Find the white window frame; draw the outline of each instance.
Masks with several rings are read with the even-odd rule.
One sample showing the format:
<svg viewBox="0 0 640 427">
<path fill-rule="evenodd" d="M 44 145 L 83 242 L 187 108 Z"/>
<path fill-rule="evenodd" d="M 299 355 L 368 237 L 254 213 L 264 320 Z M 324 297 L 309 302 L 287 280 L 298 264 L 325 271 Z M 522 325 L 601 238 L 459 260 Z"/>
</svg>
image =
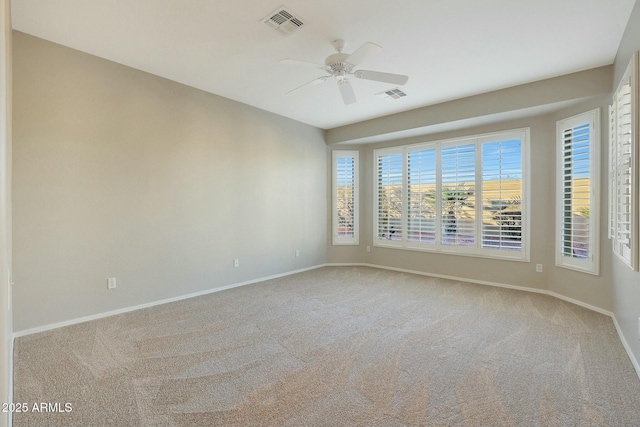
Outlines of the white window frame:
<svg viewBox="0 0 640 427">
<path fill-rule="evenodd" d="M 530 262 L 530 189 L 529 154 L 530 128 L 525 128 L 432 142 L 378 149 L 374 150 L 373 161 L 373 179 L 374 183 L 373 206 L 373 246 L 441 253 L 526 262 Z M 470 144 L 476 144 L 475 199 L 475 208 L 476 234 L 474 246 L 459 246 L 443 245 L 439 239 L 440 231 L 436 232 L 436 244 L 424 244 L 410 241 L 407 236 L 408 186 L 408 153 L 436 147 L 439 159 L 441 147 Z M 513 250 L 486 248 L 482 248 L 482 162 L 481 151 L 483 143 L 494 142 L 516 138 L 521 140 L 522 181 L 521 222 L 521 250 Z M 402 195 L 402 239 L 396 240 L 380 239 L 378 232 L 378 195 L 380 190 L 378 180 L 378 161 L 379 157 L 401 153 L 403 160 Z M 437 204 L 436 211 L 441 212 L 441 198 L 442 191 L 441 160 L 437 160 L 437 173 L 436 196 Z M 442 225 L 441 213 L 436 222 L 436 230 L 440 230 Z"/>
<path fill-rule="evenodd" d="M 640 238 L 639 234 L 638 219 L 639 214 L 638 199 L 639 184 L 638 171 L 639 140 L 638 127 L 638 53 L 635 52 L 613 96 L 613 102 L 609 109 L 610 130 L 609 189 L 609 235 L 611 239 L 614 254 L 633 270 L 638 271 L 638 247 Z M 625 186 L 620 186 L 618 182 L 627 182 Z"/>
<path fill-rule="evenodd" d="M 333 150 L 332 153 L 332 245 L 359 245 L 359 187 L 359 152 L 356 150 Z M 342 158 L 349 158 L 353 159 L 353 165 L 354 169 L 353 174 L 354 179 L 353 186 L 353 225 L 354 231 L 353 236 L 348 236 L 340 235 L 339 229 L 340 225 L 338 215 L 338 160 Z"/>
<path fill-rule="evenodd" d="M 403 202 L 402 205 L 401 214 L 402 228 L 405 229 L 407 205 L 404 202 L 407 177 L 405 164 L 405 155 L 402 147 L 398 148 L 393 148 L 374 150 L 374 165 L 373 169 L 374 173 L 373 179 L 375 184 L 374 187 L 374 198 L 373 214 L 374 218 L 373 225 L 374 232 L 373 234 L 374 246 L 382 246 L 402 248 L 404 244 L 404 235 L 402 240 L 389 240 L 382 242 L 378 237 L 378 231 L 380 227 L 378 209 L 378 196 L 380 191 L 377 171 L 378 169 L 378 157 L 397 155 L 401 155 L 403 164 L 402 175 L 401 198 Z"/>
<path fill-rule="evenodd" d="M 596 109 L 556 122 L 556 143 L 557 147 L 556 154 L 556 266 L 583 272 L 599 276 L 599 248 L 600 192 L 600 110 Z M 565 186 L 566 182 L 564 178 L 566 166 L 565 162 L 564 139 L 565 132 L 582 125 L 589 125 L 590 136 L 589 143 L 589 215 L 588 219 L 589 247 L 589 255 L 586 259 L 563 255 L 563 249 L 566 237 L 563 233 L 565 217 L 564 206 Z"/>
</svg>

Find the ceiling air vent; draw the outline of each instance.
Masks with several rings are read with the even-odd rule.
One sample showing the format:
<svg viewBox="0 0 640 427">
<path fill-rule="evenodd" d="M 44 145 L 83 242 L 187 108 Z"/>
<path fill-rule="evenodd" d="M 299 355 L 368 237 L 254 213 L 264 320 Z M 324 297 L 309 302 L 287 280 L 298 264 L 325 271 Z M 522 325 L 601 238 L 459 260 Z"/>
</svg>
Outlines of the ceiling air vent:
<svg viewBox="0 0 640 427">
<path fill-rule="evenodd" d="M 266 24 L 280 33 L 284 35 L 288 35 L 305 25 L 304 21 L 285 7 L 280 7 L 261 20 Z"/>
<path fill-rule="evenodd" d="M 407 95 L 407 94 L 402 91 L 398 88 L 395 88 L 390 90 L 377 93 L 376 92 L 376 96 L 377 96 L 384 99 L 397 99 L 408 96 Z"/>
</svg>

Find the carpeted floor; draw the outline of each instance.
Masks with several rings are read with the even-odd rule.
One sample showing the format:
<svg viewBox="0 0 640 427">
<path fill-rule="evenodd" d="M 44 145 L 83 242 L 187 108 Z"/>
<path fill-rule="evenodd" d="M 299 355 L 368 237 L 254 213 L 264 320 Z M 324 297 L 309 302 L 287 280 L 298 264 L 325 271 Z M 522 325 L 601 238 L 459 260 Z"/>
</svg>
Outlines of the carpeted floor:
<svg viewBox="0 0 640 427">
<path fill-rule="evenodd" d="M 640 382 L 621 344 L 611 318 L 548 296 L 361 267 L 330 267 L 20 338 L 15 342 L 14 401 L 28 403 L 29 413 L 14 413 L 14 426 L 558 426 L 640 426 Z M 46 407 L 57 412 L 32 412 L 34 402 L 59 403 Z M 64 403 L 71 404 L 71 412 L 64 412 Z"/>
</svg>

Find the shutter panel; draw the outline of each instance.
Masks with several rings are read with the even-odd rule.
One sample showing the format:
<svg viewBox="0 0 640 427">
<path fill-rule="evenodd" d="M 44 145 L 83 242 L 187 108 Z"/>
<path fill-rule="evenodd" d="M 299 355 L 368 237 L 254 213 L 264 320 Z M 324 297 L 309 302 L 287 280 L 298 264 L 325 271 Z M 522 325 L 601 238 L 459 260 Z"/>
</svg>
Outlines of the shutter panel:
<svg viewBox="0 0 640 427">
<path fill-rule="evenodd" d="M 358 175 L 359 171 L 358 158 L 358 151 L 335 150 L 332 153 L 333 165 L 333 245 L 353 245 L 359 243 L 359 229 L 358 222 L 359 211 L 358 207 L 359 201 L 359 190 Z"/>
<path fill-rule="evenodd" d="M 392 154 L 378 156 L 377 161 L 377 229 L 376 231 L 378 239 L 385 240 L 402 241 L 403 237 L 403 194 L 402 190 L 403 186 L 403 153 Z"/>
<path fill-rule="evenodd" d="M 609 197 L 608 202 L 608 206 L 609 210 L 608 215 L 608 237 L 612 240 L 616 234 L 616 209 L 617 203 L 616 174 L 616 166 L 617 156 L 616 143 L 617 139 L 616 132 L 616 115 L 615 100 L 613 105 L 609 106 L 609 156 L 608 193 Z"/>
<path fill-rule="evenodd" d="M 561 208 L 561 256 L 588 260 L 590 254 L 589 244 L 590 240 L 590 194 L 591 190 L 590 175 L 590 150 L 591 132 L 589 124 L 583 124 L 562 131 Z"/>
<path fill-rule="evenodd" d="M 521 250 L 523 233 L 522 220 L 523 204 L 522 172 L 522 142 L 518 139 L 493 142 L 482 143 L 482 213 L 483 217 L 482 226 L 482 247 L 491 249 Z"/>
<path fill-rule="evenodd" d="M 441 149 L 442 190 L 441 194 L 442 212 L 441 241 L 442 245 L 461 246 L 475 246 L 475 184 L 476 144 L 465 144 L 446 147 Z"/>
<path fill-rule="evenodd" d="M 616 176 L 617 218 L 616 216 L 617 229 L 616 238 L 622 245 L 628 247 L 631 237 L 631 159 L 632 152 L 631 148 L 631 121 L 630 88 L 630 84 L 625 84 L 617 99 L 618 109 L 616 116 L 617 128 L 617 139 L 616 150 L 617 154 L 616 169 Z"/>
<path fill-rule="evenodd" d="M 336 165 L 336 178 L 337 184 L 336 188 L 337 220 L 337 234 L 338 238 L 351 238 L 355 237 L 355 218 L 354 214 L 355 200 L 355 162 L 353 157 L 338 157 Z"/>
<path fill-rule="evenodd" d="M 437 198 L 436 167 L 436 148 L 418 151 L 408 152 L 408 170 L 407 175 L 408 205 L 407 216 L 408 220 L 407 231 L 407 239 L 411 242 L 417 242 L 425 244 L 436 244 L 436 238 Z"/>
<path fill-rule="evenodd" d="M 599 235 L 600 153 L 600 110 L 596 109 L 556 122 L 557 160 L 556 177 L 556 265 L 562 267 L 597 275 L 599 274 Z"/>
<path fill-rule="evenodd" d="M 613 96 L 613 103 L 610 109 L 610 160 L 609 164 L 610 194 L 611 203 L 610 210 L 610 232 L 613 243 L 613 252 L 625 262 L 632 269 L 637 270 L 638 262 L 638 208 L 637 204 L 638 190 L 638 172 L 637 168 L 638 156 L 637 90 L 638 68 L 638 53 L 635 53 Z"/>
</svg>

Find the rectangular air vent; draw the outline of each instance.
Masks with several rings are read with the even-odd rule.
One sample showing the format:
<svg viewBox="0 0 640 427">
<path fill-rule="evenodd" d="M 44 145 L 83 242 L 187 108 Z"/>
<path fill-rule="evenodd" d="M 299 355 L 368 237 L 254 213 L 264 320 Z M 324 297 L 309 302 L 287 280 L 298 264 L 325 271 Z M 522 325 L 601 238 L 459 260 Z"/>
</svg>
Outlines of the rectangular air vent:
<svg viewBox="0 0 640 427">
<path fill-rule="evenodd" d="M 380 97 L 384 99 L 398 99 L 407 96 L 407 94 L 402 91 L 398 88 L 395 88 L 390 90 L 377 93 L 376 96 Z"/>
<path fill-rule="evenodd" d="M 303 21 L 291 11 L 284 7 L 280 7 L 261 20 L 266 24 L 280 33 L 284 35 L 288 35 L 305 25 Z"/>
</svg>

